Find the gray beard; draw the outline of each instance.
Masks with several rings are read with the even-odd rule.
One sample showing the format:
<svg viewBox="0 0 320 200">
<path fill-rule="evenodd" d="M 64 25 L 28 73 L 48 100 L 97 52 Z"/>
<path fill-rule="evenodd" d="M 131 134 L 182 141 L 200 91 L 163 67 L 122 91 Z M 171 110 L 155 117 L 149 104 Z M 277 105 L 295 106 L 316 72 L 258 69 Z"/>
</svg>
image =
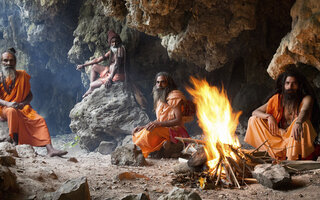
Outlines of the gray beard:
<svg viewBox="0 0 320 200">
<path fill-rule="evenodd" d="M 15 67 L 12 67 L 1 65 L 1 71 L 4 77 L 4 79 L 8 78 L 12 80 L 13 80 L 16 78 L 16 74 L 15 71 L 16 73 Z"/>
<path fill-rule="evenodd" d="M 170 89 L 168 87 L 164 88 L 157 88 L 155 85 L 153 88 L 152 94 L 153 92 L 154 106 L 154 110 L 156 110 L 157 103 L 160 99 L 160 101 L 165 103 L 166 102 L 166 98 L 168 94 Z"/>
</svg>

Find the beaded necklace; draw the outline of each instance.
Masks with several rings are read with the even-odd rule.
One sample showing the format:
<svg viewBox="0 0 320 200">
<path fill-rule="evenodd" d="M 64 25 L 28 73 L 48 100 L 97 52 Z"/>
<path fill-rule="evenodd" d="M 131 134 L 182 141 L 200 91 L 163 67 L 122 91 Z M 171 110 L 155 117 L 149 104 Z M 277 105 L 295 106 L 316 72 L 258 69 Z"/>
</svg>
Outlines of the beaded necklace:
<svg viewBox="0 0 320 200">
<path fill-rule="evenodd" d="M 4 77 L 2 73 L 1 74 L 1 79 L 4 89 L 6 92 L 6 93 L 10 95 L 13 88 L 14 88 L 16 79 L 13 80 L 9 86 L 10 87 L 7 87 L 5 78 Z"/>
</svg>

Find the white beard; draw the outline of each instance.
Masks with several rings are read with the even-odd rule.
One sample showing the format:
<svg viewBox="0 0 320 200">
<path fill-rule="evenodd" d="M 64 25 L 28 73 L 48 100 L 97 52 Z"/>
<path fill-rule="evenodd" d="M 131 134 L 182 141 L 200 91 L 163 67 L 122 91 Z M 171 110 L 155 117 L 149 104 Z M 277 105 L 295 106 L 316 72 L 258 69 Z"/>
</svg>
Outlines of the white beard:
<svg viewBox="0 0 320 200">
<path fill-rule="evenodd" d="M 110 47 L 111 51 L 115 54 L 117 53 L 117 49 L 119 48 L 114 47 Z"/>
<path fill-rule="evenodd" d="M 14 80 L 16 77 L 16 73 L 15 73 L 16 71 L 14 67 L 10 67 L 2 65 L 1 66 L 1 71 L 5 79 L 8 78 L 11 80 Z"/>
</svg>

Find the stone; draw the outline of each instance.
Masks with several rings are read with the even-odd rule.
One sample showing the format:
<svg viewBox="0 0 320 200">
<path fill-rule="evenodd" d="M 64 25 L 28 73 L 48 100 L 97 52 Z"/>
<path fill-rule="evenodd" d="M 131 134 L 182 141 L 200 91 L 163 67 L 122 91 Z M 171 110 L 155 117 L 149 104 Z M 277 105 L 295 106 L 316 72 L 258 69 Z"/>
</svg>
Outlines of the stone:
<svg viewBox="0 0 320 200">
<path fill-rule="evenodd" d="M 129 145 L 122 146 L 118 146 L 115 150 L 115 151 L 111 153 L 111 163 L 114 165 L 120 165 L 141 166 L 145 166 L 147 163 L 145 159 L 142 154 L 141 150 L 138 150 L 135 145 L 131 144 L 127 144 Z"/>
<path fill-rule="evenodd" d="M 1 154 L 0 159 L 0 165 L 9 167 L 15 165 L 16 165 L 16 160 L 11 156 L 2 156 Z"/>
<path fill-rule="evenodd" d="M 78 160 L 74 157 L 70 157 L 68 160 L 68 161 L 76 163 L 78 163 Z"/>
<path fill-rule="evenodd" d="M 193 170 L 193 169 L 189 167 L 187 162 L 184 162 L 179 164 L 175 166 L 174 167 L 174 172 L 177 174 L 182 174 L 190 172 L 194 171 Z"/>
<path fill-rule="evenodd" d="M 5 155 L 18 157 L 18 154 L 15 146 L 12 144 L 8 142 L 1 142 L 0 145 L 0 155 Z"/>
<path fill-rule="evenodd" d="M 24 158 L 33 158 L 37 156 L 37 155 L 33 147 L 30 145 L 22 144 L 24 145 L 17 145 L 16 148 L 17 152 L 19 157 Z"/>
<path fill-rule="evenodd" d="M 112 142 L 105 141 L 101 141 L 101 142 L 97 150 L 100 153 L 104 155 L 107 155 L 113 152 L 113 151 L 116 147 L 116 145 Z"/>
<path fill-rule="evenodd" d="M 81 177 L 79 178 L 71 179 L 63 183 L 57 191 L 50 193 L 46 194 L 44 197 L 45 200 L 67 200 L 71 199 L 84 200 L 90 200 L 90 193 L 89 188 L 86 177 Z"/>
<path fill-rule="evenodd" d="M 120 146 L 124 146 L 128 144 L 133 144 L 132 137 L 132 135 L 127 135 L 122 141 L 122 145 Z"/>
<path fill-rule="evenodd" d="M 135 195 L 136 194 L 131 194 L 126 196 L 120 199 L 123 200 L 150 200 L 150 199 L 148 195 L 144 193 L 142 193 Z"/>
<path fill-rule="evenodd" d="M 73 133 L 76 133 L 80 138 L 80 146 L 89 150 L 92 151 L 97 148 L 101 141 L 110 141 L 117 143 L 123 139 L 127 135 L 131 134 L 131 132 L 136 126 L 143 125 L 149 122 L 149 119 L 147 115 L 137 104 L 131 91 L 126 90 L 124 87 L 124 83 L 120 82 L 115 82 L 108 90 L 104 85 L 99 88 L 94 90 L 93 93 L 86 97 L 73 108 L 70 113 L 71 122 L 70 127 Z"/>
<path fill-rule="evenodd" d="M 198 170 L 202 169 L 203 165 L 207 162 L 207 158 L 204 148 L 202 148 L 204 147 L 200 148 L 193 154 L 192 155 L 190 159 L 189 159 L 187 163 L 189 167 L 196 169 L 194 170 L 200 169 Z"/>
<path fill-rule="evenodd" d="M 291 64 L 304 63 L 315 67 L 320 71 L 320 62 L 319 58 L 320 50 L 319 46 L 320 32 L 320 19 L 319 15 L 320 7 L 318 6 L 319 2 L 316 0 L 297 0 L 291 9 L 290 13 L 292 18 L 292 30 L 282 39 L 280 44 L 269 65 L 267 70 L 269 74 L 272 78 L 277 78 L 280 73 L 283 72 L 286 65 Z"/>
<path fill-rule="evenodd" d="M 283 188 L 287 186 L 291 183 L 291 177 L 289 173 L 285 170 L 285 168 L 280 165 L 276 164 L 277 165 L 267 164 L 260 164 L 256 166 L 255 166 L 254 170 L 252 173 L 253 177 L 257 179 L 259 183 L 267 187 L 274 189 L 278 189 Z"/>
<path fill-rule="evenodd" d="M 201 198 L 198 193 L 175 187 L 174 189 L 169 192 L 169 194 L 160 196 L 158 199 L 159 200 L 201 200 Z"/>
<path fill-rule="evenodd" d="M 18 191 L 18 186 L 16 180 L 17 179 L 15 174 L 12 173 L 8 167 L 0 166 L 0 195 L 1 193 L 1 192 L 12 191 Z"/>
<path fill-rule="evenodd" d="M 7 122 L 1 122 L 0 120 L 0 142 L 9 141 L 10 141 L 9 130 Z"/>
</svg>

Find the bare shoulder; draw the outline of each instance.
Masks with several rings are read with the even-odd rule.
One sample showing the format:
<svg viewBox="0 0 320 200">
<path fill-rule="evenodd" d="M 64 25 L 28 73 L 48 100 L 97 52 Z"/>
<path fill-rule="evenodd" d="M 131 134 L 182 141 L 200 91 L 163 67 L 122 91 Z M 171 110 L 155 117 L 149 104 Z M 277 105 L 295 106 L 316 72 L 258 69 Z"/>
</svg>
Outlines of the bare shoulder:
<svg viewBox="0 0 320 200">
<path fill-rule="evenodd" d="M 313 99 L 310 95 L 306 95 L 308 96 L 303 97 L 302 102 L 302 104 L 312 104 L 313 103 Z"/>
</svg>

